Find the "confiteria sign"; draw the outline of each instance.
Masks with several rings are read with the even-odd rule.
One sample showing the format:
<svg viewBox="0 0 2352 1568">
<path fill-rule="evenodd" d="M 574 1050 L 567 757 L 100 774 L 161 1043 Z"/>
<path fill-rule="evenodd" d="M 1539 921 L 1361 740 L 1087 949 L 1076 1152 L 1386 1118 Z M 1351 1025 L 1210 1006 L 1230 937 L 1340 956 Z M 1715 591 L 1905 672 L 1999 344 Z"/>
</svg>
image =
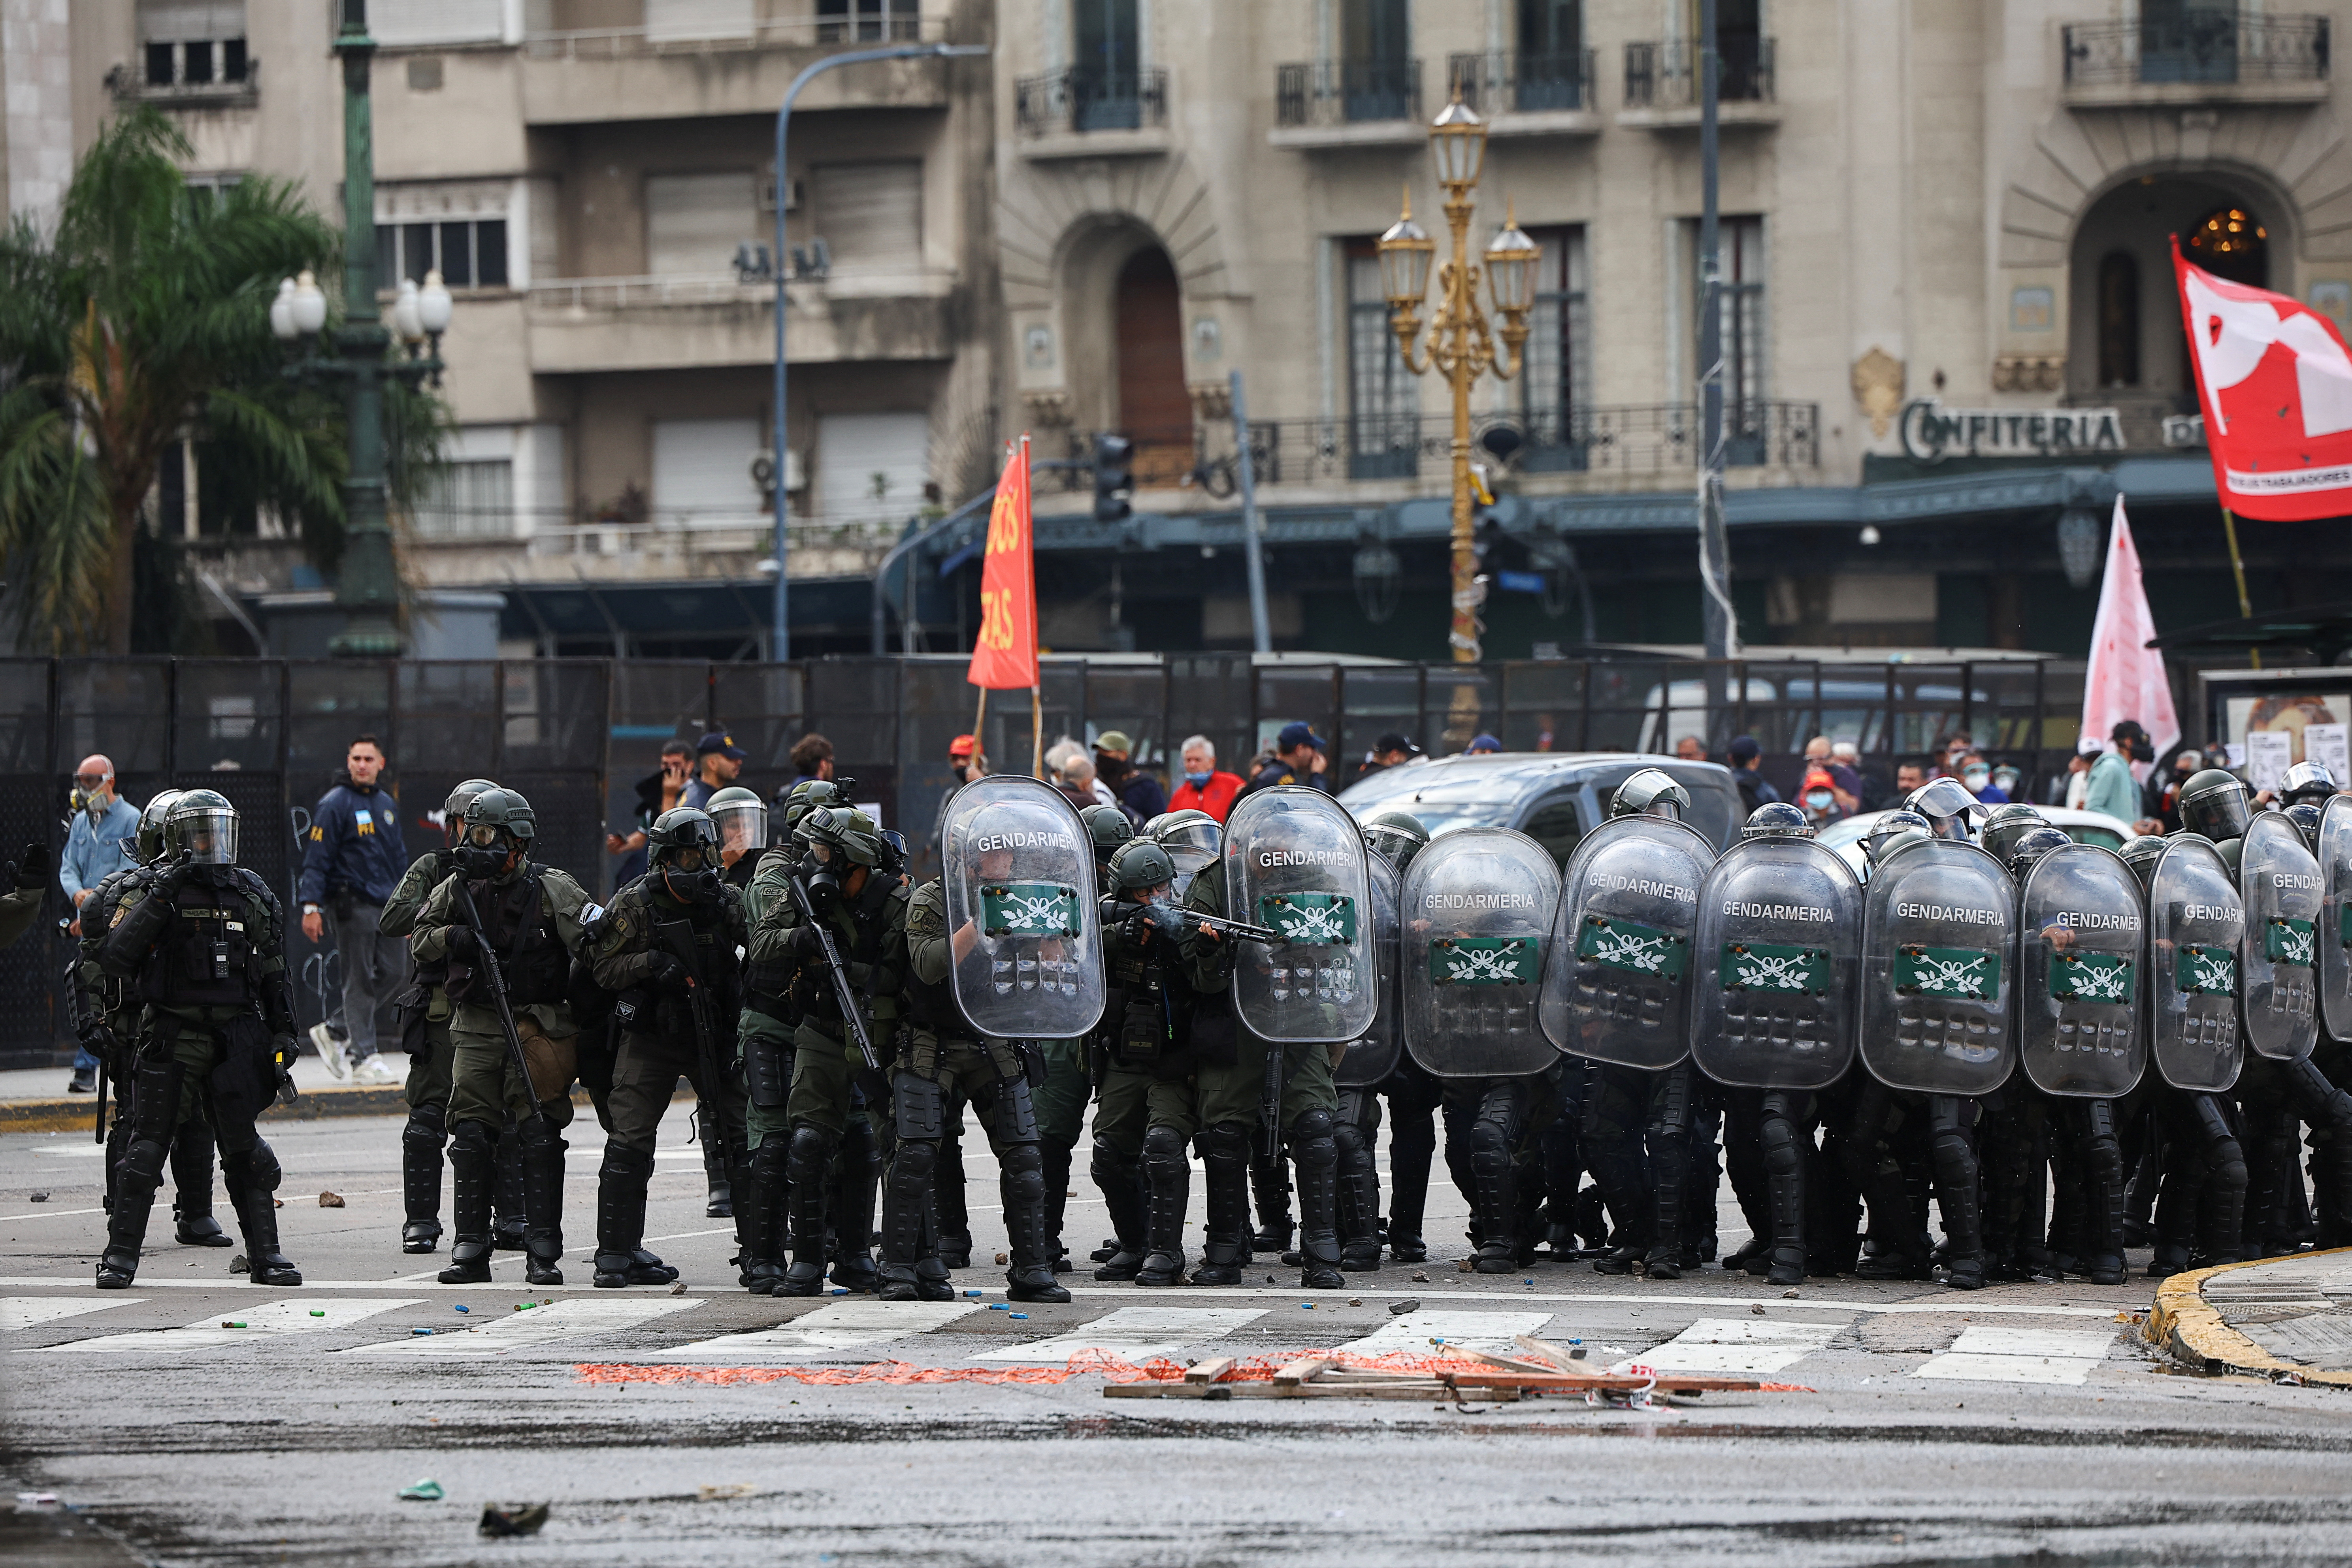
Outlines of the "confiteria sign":
<svg viewBox="0 0 2352 1568">
<path fill-rule="evenodd" d="M 1910 400 L 1901 412 L 1900 431 L 1904 453 L 1915 460 L 1932 463 L 1951 457 L 2018 457 L 2064 458 L 2083 454 L 2116 454 L 2126 448 L 2118 411 L 2114 408 L 2022 410 L 1947 408 L 1934 398 Z"/>
</svg>

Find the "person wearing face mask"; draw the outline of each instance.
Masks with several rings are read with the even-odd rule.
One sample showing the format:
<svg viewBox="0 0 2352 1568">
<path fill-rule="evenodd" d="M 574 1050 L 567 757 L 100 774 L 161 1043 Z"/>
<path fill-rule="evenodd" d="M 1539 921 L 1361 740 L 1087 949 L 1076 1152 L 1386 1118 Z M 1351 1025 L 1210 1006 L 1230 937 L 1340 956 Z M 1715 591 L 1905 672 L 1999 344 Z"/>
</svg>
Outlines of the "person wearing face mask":
<svg viewBox="0 0 2352 1568">
<path fill-rule="evenodd" d="M 560 1131 L 572 1119 L 579 1032 L 570 1003 L 572 959 L 585 950 L 589 895 L 567 872 L 533 864 L 528 854 L 536 837 L 536 815 L 521 793 L 493 786 L 466 804 L 452 869 L 426 899 L 408 940 L 418 966 L 438 973 L 448 1002 L 450 1163 L 454 1189 L 451 1263 L 439 1276 L 443 1283 L 485 1283 L 490 1279 L 496 1143 L 510 1118 L 519 1131 L 525 1219 L 526 1279 L 531 1284 L 560 1285 L 564 1142 Z M 475 919 L 488 941 L 520 1045 L 528 1078 L 514 1068 Z"/>
<path fill-rule="evenodd" d="M 667 1285 L 678 1275 L 643 1246 L 646 1208 L 659 1126 L 681 1075 L 697 1090 L 698 1134 L 724 1149 L 730 1190 L 751 1190 L 751 1172 L 743 1167 L 745 1094 L 730 1079 L 714 1082 L 709 1063 L 732 1060 L 743 993 L 739 950 L 749 945 L 741 890 L 724 878 L 722 835 L 709 815 L 696 807 L 680 807 L 662 815 L 649 833 L 649 866 L 646 876 L 615 895 L 601 923 L 591 958 L 596 984 L 615 994 L 616 1046 L 605 1123 L 608 1141 L 599 1179 L 594 1286 Z M 745 1234 L 754 1204 L 746 1201 L 735 1215 L 739 1244 L 752 1252 L 758 1237 Z M 725 1036 L 707 1043 L 699 1033 L 707 1026 Z"/>
<path fill-rule="evenodd" d="M 1987 761 L 1978 752 L 1970 752 L 1962 758 L 1958 774 L 1964 787 L 1981 803 L 1990 805 L 2010 803 L 2009 795 L 1994 782 L 1992 770 Z"/>
<path fill-rule="evenodd" d="M 1815 767 L 1808 772 L 1800 792 L 1799 802 L 1809 822 L 1816 827 L 1842 819 L 1849 814 L 1840 802 L 1834 781 L 1826 768 Z"/>
<path fill-rule="evenodd" d="M 1190 809 L 1202 811 L 1222 826 L 1244 783 L 1238 774 L 1217 770 L 1215 746 L 1205 735 L 1194 734 L 1184 741 L 1180 752 L 1182 778 L 1169 798 L 1170 813 Z"/>
<path fill-rule="evenodd" d="M 2110 734 L 2114 748 L 2095 759 L 2084 797 L 2084 810 L 2104 813 L 2126 825 L 2142 816 L 2139 807 L 2139 787 L 2131 772 L 2131 764 L 2153 763 L 2156 752 L 2150 739 L 2138 721 L 2126 719 L 2115 725 Z"/>
<path fill-rule="evenodd" d="M 71 798 L 74 809 L 65 849 L 58 863 L 58 881 L 77 911 L 68 933 L 80 936 L 79 910 L 107 878 L 133 865 L 127 847 L 135 836 L 141 816 L 140 808 L 118 796 L 114 765 L 101 753 L 84 758 L 75 772 Z M 70 1093 L 93 1092 L 98 1058 L 78 1046 L 68 1086 Z"/>
</svg>

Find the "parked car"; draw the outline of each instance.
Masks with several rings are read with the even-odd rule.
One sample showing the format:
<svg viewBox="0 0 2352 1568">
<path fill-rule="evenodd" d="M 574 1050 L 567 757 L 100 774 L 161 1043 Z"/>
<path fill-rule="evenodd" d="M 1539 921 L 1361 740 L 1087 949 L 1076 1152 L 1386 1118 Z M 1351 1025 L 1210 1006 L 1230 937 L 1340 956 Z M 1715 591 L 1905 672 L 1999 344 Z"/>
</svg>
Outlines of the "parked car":
<svg viewBox="0 0 2352 1568">
<path fill-rule="evenodd" d="M 1658 768 L 1673 775 L 1692 795 L 1689 824 L 1719 848 L 1728 844 L 1744 815 L 1731 773 L 1723 766 L 1667 756 L 1619 752 L 1502 752 L 1430 759 L 1383 771 L 1349 786 L 1337 797 L 1358 818 L 1391 806 L 1412 812 L 1434 837 L 1471 825 L 1513 827 L 1539 842 L 1564 867 L 1582 835 L 1605 818 L 1609 798 L 1626 777 L 1644 768 Z"/>
<path fill-rule="evenodd" d="M 2049 806 L 2036 806 L 2042 816 L 2078 842 L 2117 850 L 2133 835 L 2129 825 L 2105 814 Z M 1822 827 L 1817 837 L 1820 843 L 1839 854 L 1860 876 L 1865 868 L 1862 841 L 1885 812 L 1867 812 L 1845 818 Z"/>
</svg>

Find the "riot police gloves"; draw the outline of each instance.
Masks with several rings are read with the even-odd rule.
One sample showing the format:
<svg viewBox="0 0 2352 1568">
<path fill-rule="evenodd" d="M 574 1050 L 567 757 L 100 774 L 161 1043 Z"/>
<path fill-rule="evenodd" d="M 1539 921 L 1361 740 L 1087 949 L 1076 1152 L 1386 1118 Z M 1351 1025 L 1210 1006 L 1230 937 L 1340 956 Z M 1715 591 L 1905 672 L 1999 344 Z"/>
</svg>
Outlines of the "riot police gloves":
<svg viewBox="0 0 2352 1568">
<path fill-rule="evenodd" d="M 447 957 L 462 962 L 472 960 L 479 955 L 480 944 L 473 930 L 465 926 L 450 928 L 445 940 Z"/>
<path fill-rule="evenodd" d="M 12 868 L 11 881 L 16 888 L 27 889 L 43 886 L 47 880 L 53 868 L 51 850 L 46 841 L 37 839 L 27 844 Z"/>
<path fill-rule="evenodd" d="M 647 983 L 656 989 L 674 993 L 684 989 L 688 976 L 685 964 L 674 955 L 665 952 L 657 952 L 651 955 L 646 969 Z"/>
</svg>

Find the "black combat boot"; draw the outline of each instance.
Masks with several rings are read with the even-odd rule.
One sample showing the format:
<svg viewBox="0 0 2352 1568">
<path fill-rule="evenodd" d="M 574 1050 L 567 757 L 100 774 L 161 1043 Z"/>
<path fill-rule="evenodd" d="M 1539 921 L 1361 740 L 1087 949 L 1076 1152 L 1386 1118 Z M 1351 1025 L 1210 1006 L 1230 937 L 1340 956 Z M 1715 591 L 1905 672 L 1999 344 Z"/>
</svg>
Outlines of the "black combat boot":
<svg viewBox="0 0 2352 1568">
<path fill-rule="evenodd" d="M 501 1130 L 493 1152 L 492 1237 L 494 1248 L 499 1251 L 527 1251 L 527 1235 L 530 1226 L 522 1165 L 522 1136 L 518 1127 L 509 1125 Z"/>
<path fill-rule="evenodd" d="M 1297 1165 L 1302 1289 L 1338 1289 L 1346 1288 L 1340 1267 L 1340 1247 L 1337 1226 L 1338 1152 L 1328 1113 L 1316 1109 L 1300 1114 L 1290 1128 L 1290 1144 Z"/>
<path fill-rule="evenodd" d="M 486 1122 L 469 1120 L 459 1123 L 450 1142 L 447 1158 L 452 1175 L 454 1238 L 450 1264 L 436 1276 L 443 1284 L 488 1283 L 491 1279 L 491 1213 L 494 1154 L 492 1128 Z"/>
<path fill-rule="evenodd" d="M 115 1174 L 115 1195 L 108 1226 L 108 1240 L 96 1271 L 96 1286 L 102 1289 L 121 1289 L 133 1283 L 140 1265 L 144 1234 L 167 1158 L 166 1146 L 158 1139 L 139 1136 L 131 1141 L 129 1151 Z M 146 1090 L 148 1074 L 142 1073 L 142 1092 Z M 176 1106 L 177 1079 L 173 1083 Z"/>
<path fill-rule="evenodd" d="M 564 1282 L 560 1266 L 563 1249 L 562 1230 L 564 1158 L 568 1146 L 552 1121 L 543 1115 L 522 1125 L 518 1131 L 519 1149 L 516 1159 L 522 1196 L 526 1282 L 533 1285 L 560 1286 Z"/>
<path fill-rule="evenodd" d="M 708 1194 L 705 1216 L 714 1218 L 730 1218 L 734 1214 L 731 1174 L 726 1163 L 724 1139 L 706 1135 L 702 1139 L 702 1152 Z"/>
<path fill-rule="evenodd" d="M 831 1245 L 831 1282 L 855 1293 L 869 1293 L 878 1287 L 878 1275 L 872 1255 L 880 1163 L 870 1125 L 853 1121 L 845 1132 L 836 1163 L 837 1179 Z"/>
<path fill-rule="evenodd" d="M 739 1283 L 753 1294 L 768 1295 L 783 1277 L 784 1228 L 787 1224 L 786 1204 L 789 1186 L 786 1166 L 789 1150 L 789 1139 L 771 1136 L 751 1153 L 747 1188 L 742 1194 L 744 1208 L 739 1232 L 743 1246 L 739 1263 Z"/>
<path fill-rule="evenodd" d="M 302 1276 L 280 1249 L 274 1194 L 282 1180 L 282 1170 L 268 1142 L 257 1140 L 252 1148 L 242 1154 L 226 1154 L 222 1161 L 223 1174 L 239 1220 L 248 1262 L 247 1275 L 251 1284 L 292 1288 L 302 1284 Z"/>
<path fill-rule="evenodd" d="M 182 1245 L 224 1247 L 233 1245 L 214 1216 L 213 1203 L 215 1144 L 209 1129 L 198 1122 L 186 1122 L 175 1130 L 170 1154 L 175 1190 L 175 1239 Z"/>
<path fill-rule="evenodd" d="M 665 1285 L 676 1281 L 678 1273 L 642 1247 L 648 1187 L 654 1163 L 652 1153 L 609 1142 L 599 1176 L 597 1244 L 592 1284 L 597 1288 L 614 1289 L 635 1285 Z"/>
<path fill-rule="evenodd" d="M 1337 1150 L 1337 1224 L 1340 1245 L 1340 1267 L 1349 1273 L 1377 1270 L 1381 1262 L 1381 1240 L 1379 1212 L 1380 1195 L 1374 1157 L 1364 1130 L 1360 1123 L 1344 1121 L 1334 1127 L 1334 1140 Z M 1301 1196 L 1302 1215 L 1306 1212 L 1306 1199 Z"/>
<path fill-rule="evenodd" d="M 814 1297 L 824 1292 L 826 1255 L 826 1209 L 831 1180 L 833 1142 L 816 1126 L 803 1124 L 792 1130 L 788 1156 L 791 1261 L 783 1278 L 770 1293 L 776 1296 Z"/>
<path fill-rule="evenodd" d="M 1000 1188 L 1008 1236 L 1007 1296 L 1011 1301 L 1060 1303 L 1071 1300 L 1070 1292 L 1056 1282 L 1046 1244 L 1045 1226 L 1045 1184 L 1042 1152 L 1034 1142 L 1008 1144 L 1000 1154 Z"/>
<path fill-rule="evenodd" d="M 1296 1226 L 1290 1211 L 1291 1190 L 1286 1161 L 1279 1148 L 1270 1157 L 1253 1149 L 1249 1161 L 1249 1183 L 1255 1196 L 1258 1221 L 1257 1230 L 1248 1237 L 1250 1251 L 1283 1255 L 1289 1251 Z"/>
<path fill-rule="evenodd" d="M 412 1108 L 402 1133 L 404 1220 L 401 1248 L 404 1254 L 426 1255 L 436 1251 L 444 1230 L 439 1218 L 445 1145 L 447 1142 L 445 1101 Z"/>
<path fill-rule="evenodd" d="M 1156 1287 L 1176 1286 L 1184 1282 L 1186 1263 L 1182 1231 L 1189 1198 L 1190 1166 L 1181 1132 L 1170 1125 L 1148 1128 L 1141 1153 L 1149 1197 L 1144 1235 L 1145 1253 L 1133 1278 L 1139 1285 Z M 1242 1206 L 1231 1241 L 1233 1258 L 1239 1257 L 1238 1227 L 1246 1225 L 1246 1172 L 1237 1166 L 1225 1173 L 1228 1183 L 1239 1188 L 1237 1202 Z M 1220 1168 L 1213 1163 L 1208 1179 L 1213 1205 Z M 1237 1283 L 1240 1276 L 1236 1266 L 1228 1283 Z"/>
<path fill-rule="evenodd" d="M 937 1212 L 929 1195 L 926 1194 L 922 1207 L 922 1231 L 916 1268 L 917 1299 L 928 1301 L 945 1301 L 954 1300 L 956 1295 L 948 1270 L 939 1253 Z"/>
</svg>

